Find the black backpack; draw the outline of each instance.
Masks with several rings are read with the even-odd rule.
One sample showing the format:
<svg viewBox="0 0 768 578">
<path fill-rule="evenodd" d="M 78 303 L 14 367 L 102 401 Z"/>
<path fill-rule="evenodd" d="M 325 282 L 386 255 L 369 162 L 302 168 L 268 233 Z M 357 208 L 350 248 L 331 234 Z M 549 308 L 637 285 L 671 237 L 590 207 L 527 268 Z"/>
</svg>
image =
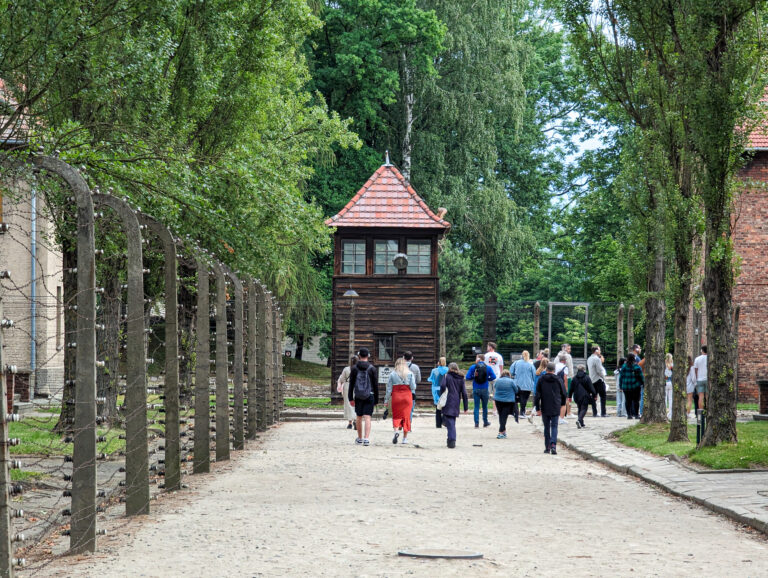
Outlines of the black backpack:
<svg viewBox="0 0 768 578">
<path fill-rule="evenodd" d="M 355 399 L 364 400 L 368 400 L 372 395 L 372 388 L 367 369 L 361 371 L 358 367 L 358 372 L 356 378 L 353 391 Z"/>
<path fill-rule="evenodd" d="M 477 384 L 482 384 L 488 381 L 488 376 L 486 364 L 480 361 L 475 368 L 474 378 L 474 382 L 479 383 Z"/>
<path fill-rule="evenodd" d="M 566 367 L 563 367 L 556 375 L 562 384 L 565 384 L 565 375 Z"/>
</svg>

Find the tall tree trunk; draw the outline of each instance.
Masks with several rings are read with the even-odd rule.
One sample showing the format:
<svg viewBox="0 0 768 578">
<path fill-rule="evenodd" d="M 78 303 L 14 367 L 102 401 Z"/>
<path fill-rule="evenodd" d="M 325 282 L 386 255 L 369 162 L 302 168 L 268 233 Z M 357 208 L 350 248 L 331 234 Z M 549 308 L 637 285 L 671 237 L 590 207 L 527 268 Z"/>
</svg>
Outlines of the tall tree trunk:
<svg viewBox="0 0 768 578">
<path fill-rule="evenodd" d="M 104 292 L 101 298 L 101 322 L 105 327 L 100 332 L 97 341 L 97 358 L 106 362 L 103 370 L 97 372 L 97 396 L 105 398 L 105 403 L 98 405 L 98 415 L 107 417 L 111 420 L 117 416 L 117 401 L 119 377 L 120 347 L 120 338 L 121 292 L 119 272 L 120 268 L 115 260 L 111 260 L 108 267 L 104 272 Z"/>
<path fill-rule="evenodd" d="M 492 291 L 485 296 L 484 311 L 483 336 L 483 349 L 485 349 L 489 341 L 493 342 L 497 341 L 496 337 L 497 333 L 496 326 L 497 326 L 498 306 L 497 295 Z"/>
<path fill-rule="evenodd" d="M 296 344 L 295 359 L 302 360 L 303 354 L 304 345 L 305 337 L 303 333 L 296 336 Z"/>
<path fill-rule="evenodd" d="M 733 317 L 732 291 L 734 284 L 734 274 L 730 251 L 722 251 L 722 244 L 730 242 L 717 233 L 723 229 L 708 216 L 706 231 L 705 254 L 705 274 L 703 287 L 706 304 L 708 360 L 708 390 L 706 406 L 707 418 L 705 431 L 701 441 L 701 446 L 713 446 L 723 442 L 737 443 L 736 418 L 736 393 L 735 372 L 737 351 Z"/>
<path fill-rule="evenodd" d="M 401 151 L 402 161 L 401 165 L 402 173 L 406 180 L 410 181 L 412 149 L 412 138 L 413 114 L 415 99 L 413 84 L 413 72 L 409 63 L 406 51 L 402 50 L 400 54 L 401 72 L 403 91 L 404 120 L 403 129 L 402 149 Z"/>
<path fill-rule="evenodd" d="M 648 288 L 649 296 L 646 300 L 646 355 L 644 369 L 645 374 L 643 423 L 653 423 L 666 422 L 664 361 L 665 353 L 666 318 L 665 285 L 665 261 L 663 240 L 659 231 L 653 231 L 650 238 L 652 244 L 647 248 L 655 254 L 653 265 L 648 274 Z"/>
<path fill-rule="evenodd" d="M 63 275 L 64 338 L 64 379 L 61 410 L 59 419 L 53 430 L 58 433 L 70 433 L 74 431 L 76 358 L 76 349 L 69 345 L 76 342 L 77 331 L 77 311 L 70 307 L 76 304 L 77 296 L 77 275 L 69 271 L 77 267 L 77 245 L 69 235 L 62 235 Z"/>
<path fill-rule="evenodd" d="M 678 256 L 677 263 L 679 273 L 681 277 L 675 301 L 674 324 L 674 364 L 672 380 L 673 392 L 670 430 L 668 438 L 669 442 L 689 441 L 686 401 L 687 400 L 686 387 L 688 368 L 687 356 L 689 336 L 688 327 L 689 308 L 691 297 L 691 259 L 686 263 L 684 258 Z M 681 273 L 686 269 L 680 269 L 687 267 L 688 273 Z"/>
</svg>

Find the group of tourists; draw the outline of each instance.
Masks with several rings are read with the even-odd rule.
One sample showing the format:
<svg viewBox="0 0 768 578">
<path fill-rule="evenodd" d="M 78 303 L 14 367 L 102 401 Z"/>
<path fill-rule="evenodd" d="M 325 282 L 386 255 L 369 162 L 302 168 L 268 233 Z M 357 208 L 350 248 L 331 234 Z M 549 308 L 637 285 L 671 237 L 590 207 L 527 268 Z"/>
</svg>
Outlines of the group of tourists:
<svg viewBox="0 0 768 578">
<path fill-rule="evenodd" d="M 435 406 L 435 427 L 447 429 L 447 447 L 456 448 L 456 420 L 462 412 L 468 414 L 468 395 L 465 381 L 472 381 L 475 428 L 490 426 L 489 409 L 498 417 L 498 439 L 507 439 L 507 423 L 511 417 L 518 423 L 522 417 L 532 422 L 534 413 L 543 418 L 546 453 L 556 454 L 558 426 L 567 423 L 573 402 L 576 406 L 576 426 L 580 429 L 586 427 L 585 418 L 591 405 L 593 417 L 607 417 L 606 405 L 607 391 L 605 360 L 599 346 L 594 345 L 585 365 L 574 367 L 570 344 L 565 343 L 554 361 L 549 360 L 549 349 L 541 350 L 534 361 L 527 350 L 506 370 L 502 355 L 496 351 L 496 343 L 488 342 L 486 354 L 479 354 L 464 375 L 456 363 L 448 364 L 443 356 L 428 377 Z M 339 377 L 336 385 L 344 400 L 344 413 L 348 423 L 347 428 L 356 430 L 355 444 L 370 446 L 371 420 L 376 406 L 379 402 L 377 370 L 369 360 L 369 350 L 362 346 Z M 409 444 L 417 386 L 421 379 L 421 371 L 409 350 L 396 360 L 386 384 L 384 418 L 391 411 L 393 434 L 392 443 Z M 640 357 L 642 347 L 633 344 L 625 358 L 620 358 L 615 372 L 617 387 L 617 416 L 638 420 L 643 412 L 644 359 Z M 701 355 L 694 360 L 689 357 L 687 381 L 687 412 L 691 413 L 691 406 L 705 403 L 707 388 L 707 349 L 704 345 Z M 671 417 L 673 358 L 667 354 L 665 375 L 667 413 Z M 526 407 L 533 393 L 533 410 L 527 413 Z"/>
</svg>

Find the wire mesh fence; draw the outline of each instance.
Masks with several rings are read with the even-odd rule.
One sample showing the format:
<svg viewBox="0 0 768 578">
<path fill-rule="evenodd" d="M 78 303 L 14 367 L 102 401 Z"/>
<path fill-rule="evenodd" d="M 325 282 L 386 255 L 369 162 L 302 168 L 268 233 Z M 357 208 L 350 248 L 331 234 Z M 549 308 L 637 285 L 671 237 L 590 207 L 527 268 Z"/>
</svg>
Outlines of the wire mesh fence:
<svg viewBox="0 0 768 578">
<path fill-rule="evenodd" d="M 211 462 L 230 459 L 230 449 L 243 449 L 245 442 L 279 420 L 283 383 L 279 343 L 283 324 L 277 301 L 260 282 L 230 270 L 190 240 L 177 238 L 158 221 L 111 195 L 90 190 L 81 173 L 57 158 L 36 157 L 34 162 L 44 175 L 62 178 L 72 193 L 67 217 L 76 222 L 77 242 L 63 252 L 53 235 L 52 217 L 27 183 L 5 194 L 0 235 L 0 396 L 7 401 L 0 420 L 0 575 L 12 575 L 14 568 L 25 564 L 38 572 L 49 562 L 54 551 L 34 547 L 56 532 L 69 535 L 69 553 L 95 551 L 107 505 L 124 501 L 127 516 L 149 512 L 152 499 L 161 492 L 182 489 L 185 474 L 209 471 Z"/>
</svg>

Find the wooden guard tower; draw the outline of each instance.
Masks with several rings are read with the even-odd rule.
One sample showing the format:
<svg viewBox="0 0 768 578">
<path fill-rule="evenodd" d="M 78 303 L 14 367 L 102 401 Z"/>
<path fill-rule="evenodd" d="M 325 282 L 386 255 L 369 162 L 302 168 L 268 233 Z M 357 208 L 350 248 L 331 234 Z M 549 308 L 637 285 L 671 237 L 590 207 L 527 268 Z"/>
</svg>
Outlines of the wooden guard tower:
<svg viewBox="0 0 768 578">
<path fill-rule="evenodd" d="M 439 239 L 449 230 L 450 224 L 432 211 L 388 159 L 338 214 L 326 221 L 327 226 L 335 227 L 331 366 L 332 370 L 331 396 L 339 400 L 335 384 L 344 367 L 349 363 L 350 347 L 350 318 L 354 314 L 354 348 L 367 347 L 371 353 L 370 359 L 379 370 L 380 397 L 382 401 L 387 377 L 397 358 L 409 349 L 422 370 L 422 380 L 417 389 L 417 399 L 432 399 L 427 379 L 438 358 L 438 319 L 439 293 L 437 256 Z M 355 292 L 359 297 L 344 296 Z"/>
</svg>

